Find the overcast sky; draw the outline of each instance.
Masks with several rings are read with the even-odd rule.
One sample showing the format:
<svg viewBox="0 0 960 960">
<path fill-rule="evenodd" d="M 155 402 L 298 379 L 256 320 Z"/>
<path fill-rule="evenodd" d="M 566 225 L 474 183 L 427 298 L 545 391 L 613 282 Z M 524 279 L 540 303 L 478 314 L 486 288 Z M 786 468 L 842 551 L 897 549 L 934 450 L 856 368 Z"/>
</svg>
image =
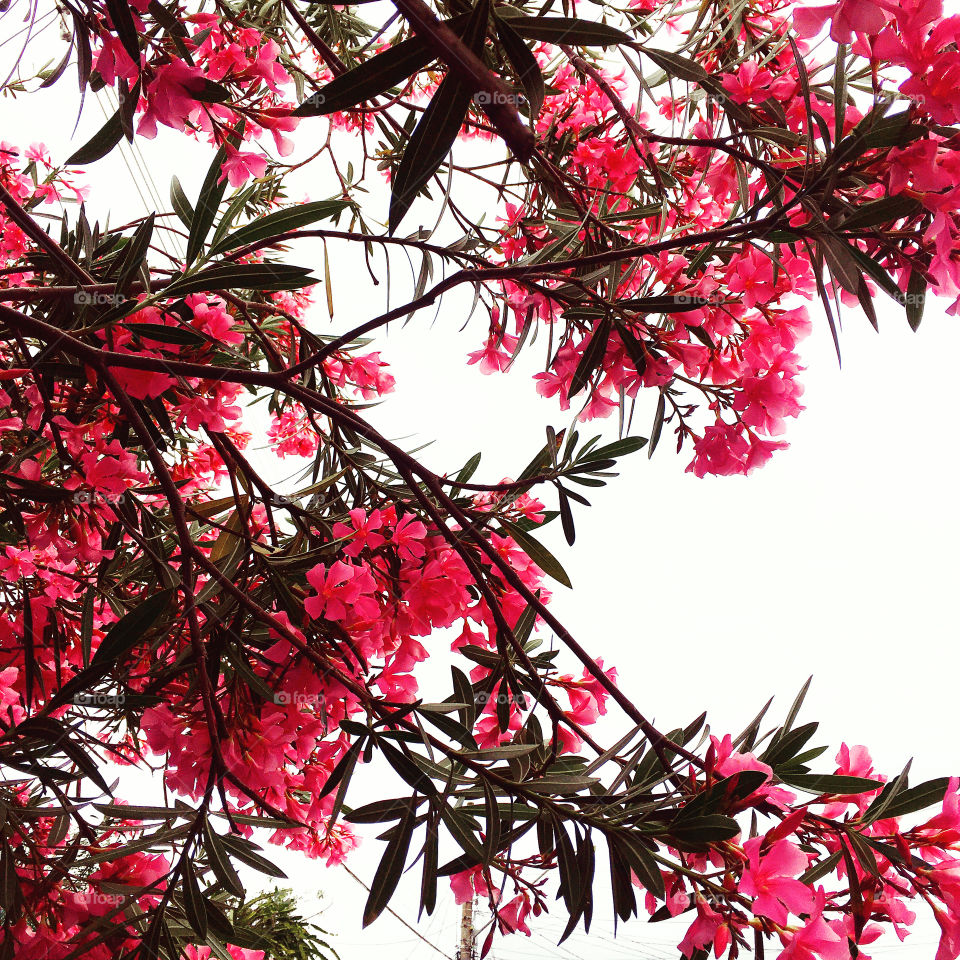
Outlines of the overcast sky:
<svg viewBox="0 0 960 960">
<path fill-rule="evenodd" d="M 936 302 L 929 305 L 919 334 L 911 333 L 899 307 L 879 302 L 880 336 L 852 309 L 843 318 L 841 371 L 822 315 L 803 349 L 806 412 L 788 428 L 791 447 L 750 478 L 696 478 L 683 472 L 690 453 L 676 455 L 666 434 L 652 462 L 642 453 L 623 461 L 621 475 L 602 491 L 590 491 L 593 509 L 577 511 L 577 547 L 568 550 L 557 531 L 544 535 L 573 578 L 573 592 L 558 586 L 552 607 L 593 654 L 617 666 L 623 687 L 644 713 L 669 730 L 708 709 L 717 735 L 740 730 L 769 696 L 777 695 L 771 718 L 779 719 L 808 674 L 815 674 L 804 717 L 822 722 L 817 742 L 832 744 L 822 761 L 826 771 L 841 740 L 869 745 L 881 770 L 893 776 L 914 756 L 914 781 L 960 771 L 956 741 L 958 520 L 956 500 L 959 329 Z M 480 479 L 493 482 L 519 471 L 543 442 L 544 424 L 567 425 L 555 402 L 538 399 L 529 376 L 543 359 L 539 344 L 511 376 L 482 377 L 464 358 L 484 337 L 480 318 L 460 333 L 471 298 L 451 296 L 434 316 L 428 312 L 378 342 L 397 379 L 397 390 L 372 417 L 390 435 L 434 444 L 422 455 L 433 468 L 453 469 L 478 450 L 485 450 Z M 319 922 L 335 933 L 342 960 L 437 956 L 389 915 L 361 935 L 359 924 L 364 892 L 346 873 L 283 857 L 309 912 L 315 890 L 325 891 L 326 911 Z M 104 116 L 90 95 L 76 135 L 71 135 L 78 107 L 75 75 L 68 73 L 54 89 L 0 104 L 0 138 L 21 145 L 43 140 L 62 161 L 103 123 Z M 551 946 L 561 925 L 541 923 L 532 942 L 516 936 L 498 943 L 497 958 L 673 956 L 680 929 L 634 923 L 614 945 L 606 921 L 589 940 L 577 934 L 560 949 Z M 86 168 L 93 212 L 118 224 L 154 208 L 127 148 Z M 209 150 L 163 132 L 156 142 L 138 141 L 164 206 L 172 173 L 194 197 L 210 159 Z M 373 288 L 357 261 L 346 255 L 334 263 L 335 331 L 342 331 L 383 310 L 386 284 Z M 458 912 L 449 896 L 419 931 L 444 952 L 453 953 Z M 891 935 L 869 949 L 872 955 L 927 960 L 936 934 L 922 925 L 902 948 Z M 381 844 L 371 840 L 350 865 L 369 881 Z M 0 41 L 13 33 L 20 0 L 0 23 Z M 308 187 L 316 199 L 335 190 L 325 174 Z M 297 133 L 298 144 L 322 135 L 321 120 Z M 412 896 L 402 896 L 396 909 L 415 924 Z M 292 259 L 310 265 L 318 251 L 304 246 Z M 635 419 L 633 433 L 647 434 L 650 410 Z M 0 67 L 9 63 L 15 44 L 0 46 Z M 317 307 L 316 328 L 330 329 L 324 307 Z M 599 427 L 613 438 L 616 421 L 586 425 Z M 450 639 L 436 638 L 438 661 Z M 394 277 L 394 298 L 406 280 Z"/>
</svg>

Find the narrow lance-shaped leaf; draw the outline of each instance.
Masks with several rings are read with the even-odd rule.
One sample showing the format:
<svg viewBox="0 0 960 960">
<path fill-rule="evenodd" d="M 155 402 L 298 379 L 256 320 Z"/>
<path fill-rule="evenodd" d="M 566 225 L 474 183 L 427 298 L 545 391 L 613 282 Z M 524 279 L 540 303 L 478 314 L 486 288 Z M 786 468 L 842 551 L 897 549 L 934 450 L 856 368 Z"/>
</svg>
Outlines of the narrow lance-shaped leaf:
<svg viewBox="0 0 960 960">
<path fill-rule="evenodd" d="M 408 800 L 405 812 L 388 844 L 371 884 L 363 915 L 363 926 L 366 927 L 380 915 L 393 895 L 402 874 L 415 825 L 415 805 L 413 801 Z"/>
<path fill-rule="evenodd" d="M 72 166 L 92 163 L 106 155 L 119 143 L 123 136 L 120 112 L 116 111 L 104 124 L 87 143 L 70 156 L 66 162 L 66 166 Z"/>
<path fill-rule="evenodd" d="M 393 180 L 389 216 L 389 233 L 394 233 L 417 195 L 437 170 L 456 139 L 467 113 L 474 92 L 451 71 L 444 78 L 410 137 Z M 464 41 L 469 48 L 477 50 L 485 33 L 489 0 L 478 0 L 464 35 Z"/>
<path fill-rule="evenodd" d="M 528 39 L 557 44 L 574 44 L 586 46 L 602 46 L 618 44 L 634 45 L 634 38 L 618 28 L 606 24 L 573 17 L 547 17 L 519 15 L 509 17 L 509 24 L 519 36 Z"/>
<path fill-rule="evenodd" d="M 140 59 L 139 36 L 130 8 L 126 0 L 106 0 L 106 7 L 114 28 L 118 35 L 125 50 L 131 59 L 135 67 L 139 72 L 140 66 Z"/>
<path fill-rule="evenodd" d="M 216 154 L 203 182 L 190 227 L 185 260 L 187 264 L 194 261 L 202 249 L 203 243 L 214 221 L 226 188 L 226 178 L 222 176 L 222 166 L 226 158 L 226 145 L 222 144 Z"/>
<path fill-rule="evenodd" d="M 613 323 L 605 317 L 595 328 L 588 344 L 582 355 L 574 374 L 568 392 L 568 398 L 571 398 L 584 389 L 597 369 L 601 368 Z"/>
<path fill-rule="evenodd" d="M 107 664 L 120 659 L 126 652 L 143 639 L 144 635 L 168 608 L 175 595 L 175 590 L 169 589 L 157 593 L 146 599 L 125 615 L 110 628 L 100 644 L 91 662 L 91 667 Z"/>
<path fill-rule="evenodd" d="M 502 524 L 521 549 L 546 573 L 567 587 L 571 587 L 569 576 L 557 560 L 549 550 L 515 524 L 501 519 Z"/>
<path fill-rule="evenodd" d="M 332 219 L 350 206 L 349 202 L 344 200 L 327 200 L 302 204 L 276 211 L 242 227 L 215 245 L 210 254 L 216 254 L 252 244 L 295 230 L 322 219 Z"/>
<path fill-rule="evenodd" d="M 350 109 L 407 81 L 436 58 L 436 54 L 421 36 L 414 36 L 395 45 L 336 78 L 311 95 L 294 112 L 295 116 L 317 116 Z M 445 25 L 459 34 L 470 18 L 466 14 L 447 20 Z"/>
<path fill-rule="evenodd" d="M 510 24 L 509 19 L 498 17 L 496 21 L 497 34 L 503 46 L 505 52 L 524 90 L 529 106 L 530 118 L 535 119 L 539 114 L 545 98 L 545 83 L 536 58 L 523 40 Z"/>
</svg>

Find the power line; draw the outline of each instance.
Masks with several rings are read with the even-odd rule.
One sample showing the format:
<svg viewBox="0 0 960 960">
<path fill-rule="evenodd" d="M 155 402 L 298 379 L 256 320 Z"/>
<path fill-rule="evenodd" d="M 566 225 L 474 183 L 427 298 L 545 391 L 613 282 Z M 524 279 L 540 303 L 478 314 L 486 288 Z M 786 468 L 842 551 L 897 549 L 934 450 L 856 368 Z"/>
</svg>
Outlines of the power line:
<svg viewBox="0 0 960 960">
<path fill-rule="evenodd" d="M 398 914 L 387 904 L 386 910 L 408 930 L 433 950 L 448 960 L 455 960 L 425 937 Z M 344 864 L 341 864 L 346 873 L 365 889 L 369 892 L 369 886 L 365 883 Z"/>
</svg>

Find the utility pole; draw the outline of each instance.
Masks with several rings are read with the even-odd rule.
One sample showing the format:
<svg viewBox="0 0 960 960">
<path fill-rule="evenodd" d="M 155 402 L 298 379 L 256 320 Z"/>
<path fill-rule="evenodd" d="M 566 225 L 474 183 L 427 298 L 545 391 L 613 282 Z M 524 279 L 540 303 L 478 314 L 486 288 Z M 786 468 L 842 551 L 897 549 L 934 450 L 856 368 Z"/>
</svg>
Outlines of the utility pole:
<svg viewBox="0 0 960 960">
<path fill-rule="evenodd" d="M 459 942 L 456 954 L 457 960 L 474 960 L 474 901 L 472 897 L 462 904 Z"/>
</svg>

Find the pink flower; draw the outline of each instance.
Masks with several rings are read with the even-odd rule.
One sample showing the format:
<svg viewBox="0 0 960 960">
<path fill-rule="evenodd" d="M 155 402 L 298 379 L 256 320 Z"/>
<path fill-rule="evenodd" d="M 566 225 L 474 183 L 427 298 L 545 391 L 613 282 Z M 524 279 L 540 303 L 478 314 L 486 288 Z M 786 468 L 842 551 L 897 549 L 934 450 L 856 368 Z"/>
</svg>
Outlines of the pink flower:
<svg viewBox="0 0 960 960">
<path fill-rule="evenodd" d="M 0 671 L 0 707 L 5 707 L 14 705 L 18 703 L 20 699 L 19 695 L 13 688 L 19 673 L 19 669 L 15 667 L 8 667 Z"/>
<path fill-rule="evenodd" d="M 4 554 L 0 555 L 0 575 L 9 582 L 14 583 L 19 580 L 21 576 L 31 577 L 38 571 L 33 560 L 33 551 L 28 548 L 22 550 L 9 544 L 5 549 Z"/>
<path fill-rule="evenodd" d="M 343 547 L 343 551 L 347 556 L 356 557 L 364 548 L 375 549 L 385 542 L 384 536 L 376 531 L 380 530 L 382 526 L 381 511 L 375 510 L 368 515 L 361 507 L 349 511 L 350 523 L 338 522 L 333 525 L 333 536 L 338 539 L 349 538 L 350 542 Z"/>
<path fill-rule="evenodd" d="M 944 796 L 941 812 L 930 819 L 918 828 L 918 832 L 924 835 L 931 846 L 945 847 L 960 842 L 960 779 L 952 777 Z"/>
<path fill-rule="evenodd" d="M 483 867 L 479 865 L 465 871 L 452 875 L 450 879 L 450 885 L 455 897 L 455 903 L 460 904 L 468 902 L 476 896 L 492 896 L 495 900 L 498 895 L 497 891 L 489 886 L 483 873 Z"/>
<path fill-rule="evenodd" d="M 510 364 L 511 356 L 491 338 L 483 349 L 471 352 L 468 356 L 468 366 L 479 362 L 481 373 L 486 374 L 505 371 Z"/>
<path fill-rule="evenodd" d="M 420 521 L 415 519 L 414 515 L 407 513 L 398 519 L 392 532 L 391 539 L 401 559 L 412 560 L 421 559 L 425 553 L 425 547 L 423 542 L 427 533 L 425 525 Z"/>
<path fill-rule="evenodd" d="M 727 74 L 723 76 L 722 85 L 733 101 L 741 104 L 755 100 L 761 102 L 769 98 L 771 84 L 773 80 L 772 74 L 768 70 L 760 68 L 755 61 L 749 60 L 743 64 L 735 75 Z"/>
<path fill-rule="evenodd" d="M 705 948 L 712 944 L 718 945 L 724 941 L 720 930 L 729 935 L 722 915 L 715 911 L 702 896 L 696 895 L 696 902 L 697 915 L 686 932 L 678 947 L 681 954 L 689 958 L 693 957 L 696 952 Z M 717 949 L 717 957 L 723 951 Z"/>
<path fill-rule="evenodd" d="M 732 738 L 728 733 L 721 742 L 711 735 L 711 741 L 716 752 L 714 770 L 722 777 L 728 777 L 743 771 L 754 771 L 763 773 L 768 780 L 742 800 L 740 805 L 745 808 L 767 800 L 784 811 L 795 799 L 795 794 L 780 787 L 769 784 L 773 776 L 772 768 L 758 759 L 754 754 L 735 752 L 732 746 Z"/>
<path fill-rule="evenodd" d="M 530 912 L 530 905 L 528 895 L 523 892 L 503 906 L 498 908 L 497 915 L 501 932 L 506 933 L 523 932 L 527 937 L 531 936 L 531 931 L 524 920 Z"/>
<path fill-rule="evenodd" d="M 841 0 L 837 3 L 805 8 L 801 7 L 794 10 L 794 26 L 801 36 L 815 36 L 828 18 L 832 20 L 830 35 L 833 40 L 839 43 L 849 43 L 854 33 L 859 33 L 874 37 L 881 31 L 887 20 L 886 5 L 874 0 Z"/>
<path fill-rule="evenodd" d="M 174 378 L 164 372 L 117 367 L 112 370 L 113 375 L 124 390 L 131 396 L 140 400 L 159 397 L 176 382 Z M 151 355 L 150 351 L 142 351 L 137 355 L 144 356 Z"/>
<path fill-rule="evenodd" d="M 263 177 L 266 172 L 268 164 L 266 158 L 251 152 L 241 152 L 227 143 L 226 148 L 226 158 L 223 163 L 220 180 L 226 178 L 232 187 L 240 187 L 251 177 L 258 178 Z"/>
<path fill-rule="evenodd" d="M 790 911 L 798 916 L 813 911 L 814 899 L 809 887 L 794 878 L 808 866 L 808 856 L 786 839 L 775 842 L 766 851 L 760 852 L 766 838 L 756 837 L 744 843 L 743 848 L 748 857 L 748 864 L 743 874 L 739 887 L 741 892 L 755 898 L 752 908 L 755 915 L 767 917 L 778 924 L 786 925 Z"/>
<path fill-rule="evenodd" d="M 144 93 L 147 103 L 147 108 L 138 125 L 138 133 L 150 139 L 155 138 L 157 131 L 157 122 L 184 132 L 190 119 L 200 110 L 200 106 L 191 93 L 200 89 L 205 81 L 203 73 L 199 68 L 175 58 L 168 63 L 157 68 L 155 77 L 148 85 Z"/>
<path fill-rule="evenodd" d="M 304 602 L 304 607 L 309 616 L 315 618 L 324 617 L 330 620 L 342 621 L 347 619 L 350 612 L 359 617 L 376 617 L 379 612 L 379 606 L 371 595 L 377 587 L 372 576 L 366 566 L 354 566 L 338 560 L 333 563 L 328 571 L 324 564 L 319 564 L 307 573 L 307 579 L 317 592 L 315 596 L 308 597 Z"/>
<path fill-rule="evenodd" d="M 823 911 L 825 904 L 825 892 L 821 886 L 816 893 L 812 911 L 802 927 L 792 934 L 781 932 L 780 936 L 785 948 L 780 955 L 780 960 L 850 960 L 851 952 L 847 937 L 833 929 L 823 918 Z"/>
<path fill-rule="evenodd" d="M 941 929 L 941 935 L 935 960 L 955 960 L 960 954 L 960 919 L 956 914 L 947 912 L 934 904 L 933 909 L 935 918 Z"/>
</svg>

